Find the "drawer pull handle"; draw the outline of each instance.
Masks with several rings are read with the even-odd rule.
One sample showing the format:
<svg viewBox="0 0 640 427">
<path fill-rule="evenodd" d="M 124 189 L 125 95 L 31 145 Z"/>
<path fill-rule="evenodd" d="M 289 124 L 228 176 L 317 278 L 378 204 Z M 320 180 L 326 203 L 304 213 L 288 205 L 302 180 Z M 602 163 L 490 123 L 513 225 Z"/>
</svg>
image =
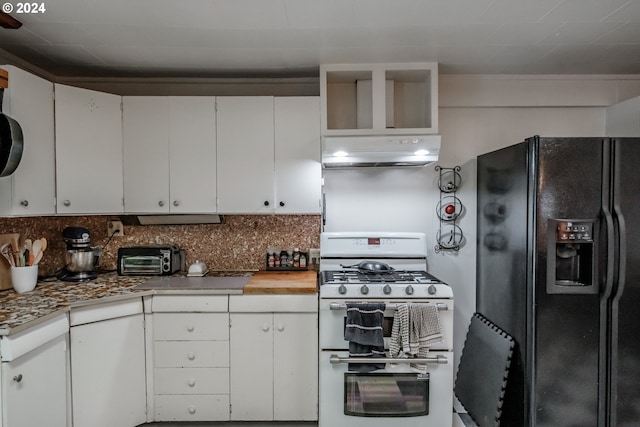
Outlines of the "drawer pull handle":
<svg viewBox="0 0 640 427">
<path fill-rule="evenodd" d="M 279 332 L 280 332 L 284 331 L 285 327 L 283 324 L 278 324 L 277 328 Z"/>
<path fill-rule="evenodd" d="M 192 415 L 196 413 L 196 407 L 194 406 L 189 406 L 188 410 L 189 414 L 193 414 Z"/>
<path fill-rule="evenodd" d="M 263 324 L 262 329 L 264 332 L 268 332 L 270 329 L 270 325 L 266 324 Z"/>
<path fill-rule="evenodd" d="M 189 332 L 193 332 L 195 330 L 195 326 L 191 324 L 187 325 L 187 331 Z"/>
<path fill-rule="evenodd" d="M 189 378 L 188 385 L 190 387 L 194 387 L 196 383 L 195 379 L 191 378 L 190 380 Z"/>
<path fill-rule="evenodd" d="M 195 361 L 195 353 L 191 352 L 190 351 L 187 356 L 189 360 L 193 361 L 194 359 Z"/>
<path fill-rule="evenodd" d="M 20 383 L 22 381 L 23 377 L 23 375 L 21 374 L 17 374 L 19 375 L 14 376 L 13 379 L 15 382 Z"/>
</svg>

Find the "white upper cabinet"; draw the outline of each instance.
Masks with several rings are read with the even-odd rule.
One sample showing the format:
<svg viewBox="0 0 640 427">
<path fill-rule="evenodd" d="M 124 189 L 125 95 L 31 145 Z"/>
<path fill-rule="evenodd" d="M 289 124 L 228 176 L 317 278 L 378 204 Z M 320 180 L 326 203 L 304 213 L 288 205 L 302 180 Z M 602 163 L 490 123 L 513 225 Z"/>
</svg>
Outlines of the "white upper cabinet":
<svg viewBox="0 0 640 427">
<path fill-rule="evenodd" d="M 9 88 L 4 90 L 3 112 L 14 119 L 20 124 L 23 134 L 23 154 L 19 166 L 11 176 L 0 178 L 0 215 L 7 216 L 48 215 L 55 213 L 55 160 L 54 115 L 53 84 L 14 66 L 2 66 L 9 74 Z"/>
<path fill-rule="evenodd" d="M 223 213 L 263 213 L 274 212 L 274 98 L 270 96 L 230 97 L 217 97 L 217 136 L 218 156 L 217 160 L 218 182 L 218 212 Z"/>
<path fill-rule="evenodd" d="M 130 213 L 211 213 L 216 211 L 216 140 L 215 97 L 147 97 L 125 96 L 123 100 L 124 169 L 125 212 Z"/>
<path fill-rule="evenodd" d="M 121 97 L 116 95 L 58 84 L 55 85 L 56 159 L 57 183 L 57 212 L 63 214 L 102 214 L 123 212 L 123 155 Z"/>
<path fill-rule="evenodd" d="M 397 135 L 419 133 L 438 133 L 438 72 L 437 63 L 401 63 L 397 64 L 344 64 L 320 65 L 320 75 L 322 134 L 327 136 L 336 135 Z"/>
<path fill-rule="evenodd" d="M 147 97 L 125 96 L 123 100 L 124 187 L 125 211 L 129 213 L 147 212 L 152 213 L 169 213 L 169 113 L 167 97 Z"/>
<path fill-rule="evenodd" d="M 223 213 L 269 213 L 298 214 L 321 213 L 321 168 L 320 164 L 319 99 L 314 97 L 218 97 L 217 117 L 218 147 L 218 212 Z"/>
<path fill-rule="evenodd" d="M 320 102 L 318 97 L 276 97 L 275 102 L 275 197 L 276 204 L 275 208 L 277 213 L 316 214 L 321 212 L 320 113 Z"/>
<path fill-rule="evenodd" d="M 216 212 L 216 110 L 215 97 L 169 97 L 169 121 L 170 125 L 169 154 L 171 213 L 209 213 Z"/>
</svg>

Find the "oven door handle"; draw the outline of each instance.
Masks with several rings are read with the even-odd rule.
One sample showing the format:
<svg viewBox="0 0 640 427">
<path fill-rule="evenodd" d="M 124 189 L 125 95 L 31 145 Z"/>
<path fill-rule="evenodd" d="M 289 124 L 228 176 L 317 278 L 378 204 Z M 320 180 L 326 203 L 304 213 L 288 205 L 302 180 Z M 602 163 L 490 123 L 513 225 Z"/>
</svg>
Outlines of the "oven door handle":
<svg viewBox="0 0 640 427">
<path fill-rule="evenodd" d="M 330 311 L 331 310 L 345 310 L 347 309 L 347 305 L 343 303 L 339 303 L 333 302 L 329 304 Z M 449 310 L 448 305 L 445 303 L 435 303 L 436 307 L 437 307 L 438 311 L 445 311 Z M 396 310 L 399 305 L 399 304 L 390 303 L 386 303 L 386 309 L 395 310 Z"/>
<path fill-rule="evenodd" d="M 437 355 L 433 357 L 419 358 L 379 358 L 357 357 L 341 357 L 335 354 L 331 354 L 328 361 L 332 364 L 347 363 L 369 363 L 373 364 L 388 363 L 417 363 L 440 364 L 448 364 L 448 359 L 442 355 Z"/>
</svg>

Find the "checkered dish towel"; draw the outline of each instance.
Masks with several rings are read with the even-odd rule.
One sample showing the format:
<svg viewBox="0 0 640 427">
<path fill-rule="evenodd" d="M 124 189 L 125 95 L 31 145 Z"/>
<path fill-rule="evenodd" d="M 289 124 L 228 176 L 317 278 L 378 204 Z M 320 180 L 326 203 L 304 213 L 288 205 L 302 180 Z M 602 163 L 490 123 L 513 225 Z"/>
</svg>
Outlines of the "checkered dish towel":
<svg viewBox="0 0 640 427">
<path fill-rule="evenodd" d="M 394 317 L 389 353 L 391 358 L 423 358 L 427 357 L 429 348 L 432 344 L 443 340 L 440 318 L 438 309 L 436 305 L 428 303 L 404 303 L 398 305 Z M 419 372 L 426 373 L 427 367 L 426 363 L 411 363 L 411 368 Z"/>
</svg>

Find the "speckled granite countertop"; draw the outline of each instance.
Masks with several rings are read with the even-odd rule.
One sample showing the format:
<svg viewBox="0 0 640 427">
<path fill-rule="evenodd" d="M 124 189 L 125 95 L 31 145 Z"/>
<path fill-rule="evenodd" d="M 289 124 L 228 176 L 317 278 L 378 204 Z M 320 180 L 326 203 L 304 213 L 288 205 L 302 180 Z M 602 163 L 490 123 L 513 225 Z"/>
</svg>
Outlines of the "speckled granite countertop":
<svg viewBox="0 0 640 427">
<path fill-rule="evenodd" d="M 189 277 L 179 274 L 168 277 L 140 276 L 118 276 L 116 272 L 100 273 L 96 279 L 85 282 L 67 282 L 58 280 L 39 282 L 34 290 L 20 295 L 13 290 L 0 291 L 0 336 L 14 334 L 27 329 L 68 310 L 73 306 L 94 304 L 148 295 L 163 294 L 243 294 L 246 287 L 253 288 L 250 293 L 274 294 L 291 293 L 316 293 L 316 272 L 262 272 L 243 270 L 223 270 L 210 272 L 208 277 L 199 278 Z M 252 279 L 256 279 L 253 286 Z"/>
<path fill-rule="evenodd" d="M 119 276 L 115 272 L 98 275 L 97 279 L 86 282 L 69 282 L 61 281 L 39 282 L 34 290 L 28 293 L 20 294 L 12 290 L 0 291 L 0 335 L 7 335 L 18 332 L 54 315 L 69 310 L 70 306 L 83 303 L 98 302 L 148 294 L 152 294 L 152 291 L 136 289 L 138 285 L 146 281 L 149 277 Z"/>
</svg>

